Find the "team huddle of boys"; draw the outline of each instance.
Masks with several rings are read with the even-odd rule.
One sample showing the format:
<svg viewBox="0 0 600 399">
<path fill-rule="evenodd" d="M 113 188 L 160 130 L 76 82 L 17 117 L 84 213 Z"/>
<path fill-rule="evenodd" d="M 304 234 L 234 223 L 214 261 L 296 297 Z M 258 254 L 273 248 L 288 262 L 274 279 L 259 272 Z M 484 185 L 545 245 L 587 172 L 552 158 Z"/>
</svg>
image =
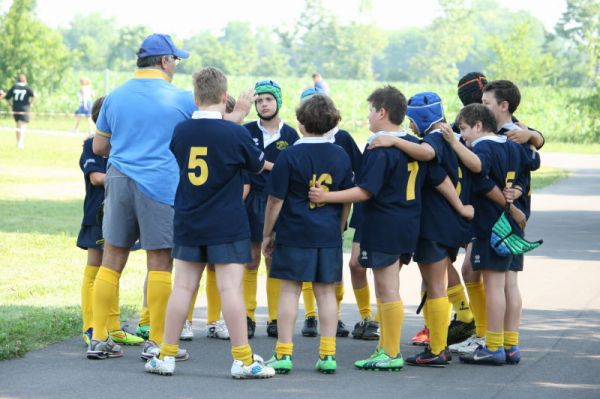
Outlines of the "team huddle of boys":
<svg viewBox="0 0 600 399">
<path fill-rule="evenodd" d="M 273 80 L 256 82 L 254 95 L 258 120 L 242 126 L 223 118 L 228 111 L 227 79 L 220 70 L 210 67 L 194 73 L 194 96 L 199 109 L 174 128 L 170 148 L 180 170 L 175 200 L 172 256 L 177 272 L 168 305 L 164 302 L 164 320 L 151 322 L 144 307 L 136 336 L 120 330 L 118 309 L 111 309 L 107 324 L 108 336 L 103 342 L 92 338 L 91 293 L 98 268 L 86 268 L 82 293 L 85 340 L 89 343 L 87 358 L 101 359 L 123 355 L 119 344 L 144 345 L 145 371 L 172 376 L 176 362 L 190 357 L 178 341 L 192 338 L 191 317 L 201 276 L 206 267 L 208 309 L 207 336 L 231 340 L 233 363 L 230 374 L 235 378 L 266 378 L 291 372 L 295 364 L 293 337 L 300 293 L 305 301 L 304 336 L 321 336 L 315 370 L 327 374 L 336 372 L 336 338 L 350 335 L 339 315 L 344 292 L 342 238 L 348 225 L 355 229 L 349 266 L 360 319 L 352 331 L 354 338 L 378 341 L 371 355 L 353 363 L 357 369 L 399 371 L 405 365 L 446 367 L 455 352 L 463 363 L 500 365 L 520 363 L 519 330 L 521 302 L 516 273 L 523 270 L 523 255 L 500 254 L 489 244 L 493 226 L 502 214 L 507 214 L 512 227 L 521 237 L 531 210 L 531 172 L 540 167 L 538 150 L 544 143 L 542 134 L 521 124 L 513 116 L 520 102 L 520 91 L 511 81 L 488 81 L 481 73 L 471 73 L 460 79 L 458 93 L 464 105 L 452 126 L 447 124 L 440 97 L 434 92 L 417 93 L 408 99 L 394 86 L 379 87 L 367 98 L 370 135 L 362 153 L 349 133 L 337 127 L 342 117 L 328 93 L 314 87 L 303 91 L 296 113 L 301 135 L 279 118 L 282 101 L 281 87 Z M 404 359 L 400 351 L 404 309 L 399 290 L 400 268 L 412 260 L 418 264 L 423 280 L 422 288 L 424 327 L 412 341 L 426 347 L 421 353 Z M 267 265 L 268 335 L 277 338 L 272 357 L 265 360 L 253 352 L 247 340 L 255 335 L 257 279 L 261 252 Z M 105 170 L 107 160 L 92 154 L 90 140 L 85 145 L 80 165 L 86 177 L 86 218 L 101 199 L 88 199 L 93 190 L 90 175 Z M 453 264 L 461 247 L 467 251 L 461 273 L 470 299 Z M 84 248 L 99 234 L 97 225 L 94 231 L 82 231 L 77 244 Z M 372 315 L 367 269 L 373 273 L 377 313 Z M 401 128 L 407 116 L 413 135 Z M 148 339 L 154 329 L 162 334 Z M 95 108 L 96 119 L 101 102 Z"/>
</svg>

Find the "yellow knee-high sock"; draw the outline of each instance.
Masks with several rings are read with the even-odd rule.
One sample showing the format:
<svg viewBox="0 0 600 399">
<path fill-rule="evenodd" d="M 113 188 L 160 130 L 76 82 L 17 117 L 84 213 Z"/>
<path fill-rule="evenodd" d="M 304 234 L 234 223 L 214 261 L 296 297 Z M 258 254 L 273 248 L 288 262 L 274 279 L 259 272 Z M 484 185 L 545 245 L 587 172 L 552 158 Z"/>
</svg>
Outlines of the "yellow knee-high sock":
<svg viewBox="0 0 600 399">
<path fill-rule="evenodd" d="M 84 270 L 83 279 L 81 289 L 81 298 L 82 320 L 82 332 L 86 331 L 90 328 L 92 328 L 93 319 L 93 295 L 94 281 L 100 267 L 87 265 Z"/>
<path fill-rule="evenodd" d="M 338 309 L 338 320 L 341 320 L 341 310 L 342 312 L 341 306 L 345 292 L 345 289 L 343 281 L 337 284 L 336 283 L 335 290 Z"/>
<path fill-rule="evenodd" d="M 504 342 L 504 332 L 497 332 L 487 331 L 486 336 L 486 347 L 491 351 L 496 351 L 501 347 L 503 346 Z"/>
<path fill-rule="evenodd" d="M 252 350 L 249 344 L 235 347 L 231 347 L 231 353 L 234 360 L 242 361 L 245 366 L 250 366 L 253 362 Z"/>
<path fill-rule="evenodd" d="M 243 297 L 247 315 L 250 319 L 255 320 L 255 313 L 257 305 L 257 283 L 258 269 L 248 270 L 250 269 L 245 268 L 243 274 Z"/>
<path fill-rule="evenodd" d="M 471 310 L 475 320 L 476 334 L 478 337 L 482 337 L 486 335 L 487 327 L 486 298 L 483 282 L 482 281 L 474 283 L 466 283 L 466 287 L 468 292 Z"/>
<path fill-rule="evenodd" d="M 164 334 L 166 310 L 171 291 L 171 272 L 161 271 L 150 271 L 148 274 L 148 288 L 147 299 L 150 316 L 150 335 L 149 339 L 160 345 L 162 342 Z"/>
<path fill-rule="evenodd" d="M 121 330 L 120 316 L 119 297 L 120 287 L 118 283 L 117 286 L 116 297 L 111 303 L 107 323 L 107 328 L 109 332 Z"/>
<path fill-rule="evenodd" d="M 279 299 L 280 291 L 280 280 L 276 278 L 267 277 L 267 288 L 268 316 L 269 322 L 277 319 L 277 315 Z"/>
<path fill-rule="evenodd" d="M 393 302 L 381 303 L 382 321 L 384 327 L 381 332 L 382 336 L 384 334 L 383 342 L 385 353 L 392 358 L 397 357 L 400 352 L 400 341 L 404 315 L 404 309 L 402 301 L 397 301 Z"/>
<path fill-rule="evenodd" d="M 357 306 L 361 316 L 361 319 L 370 318 L 372 317 L 370 298 L 370 290 L 367 284 L 364 288 L 354 289 L 355 299 L 356 297 Z"/>
<path fill-rule="evenodd" d="M 302 287 L 302 294 L 305 312 L 305 318 L 312 317 L 317 317 L 315 299 L 314 293 L 312 285 L 312 282 L 303 282 Z"/>
<path fill-rule="evenodd" d="M 465 290 L 462 284 L 458 284 L 448 288 L 448 299 L 451 303 L 455 313 L 456 313 L 456 320 L 466 323 L 470 323 L 473 319 L 473 314 L 471 311 L 468 300 L 466 296 Z"/>
<path fill-rule="evenodd" d="M 285 355 L 292 356 L 293 354 L 293 346 L 294 346 L 292 342 L 288 343 L 284 343 L 279 341 L 277 341 L 275 348 L 275 354 L 278 359 L 280 359 Z"/>
<path fill-rule="evenodd" d="M 426 300 L 425 303 L 422 308 L 421 310 L 423 314 L 424 324 L 425 327 L 428 327 L 428 305 Z M 426 293 L 425 291 L 421 291 L 421 300 L 422 300 Z"/>
<path fill-rule="evenodd" d="M 448 311 L 448 297 L 441 297 L 443 298 L 427 299 L 428 313 L 428 324 L 430 340 L 431 353 L 438 355 L 446 348 L 447 344 L 448 327 L 450 320 L 450 315 Z"/>
<path fill-rule="evenodd" d="M 336 336 L 330 337 L 321 336 L 320 339 L 319 356 L 322 360 L 326 356 L 331 356 L 335 357 L 336 353 Z"/>
<path fill-rule="evenodd" d="M 150 323 L 150 316 L 149 311 L 147 306 L 141 308 L 140 317 L 138 324 L 141 325 L 149 325 Z"/>
<path fill-rule="evenodd" d="M 206 287 L 207 303 L 207 323 L 209 324 L 217 321 L 220 319 L 221 309 L 221 300 L 216 281 L 216 274 L 214 270 L 207 269 Z"/>
<path fill-rule="evenodd" d="M 93 318 L 93 339 L 105 341 L 108 337 L 107 324 L 111 307 L 115 301 L 118 303 L 118 290 L 120 275 L 121 274 L 103 266 L 101 266 L 94 281 Z"/>
<path fill-rule="evenodd" d="M 519 344 L 519 332 L 513 331 L 505 331 L 504 334 L 504 348 L 507 350 L 514 346 L 518 346 Z"/>
<path fill-rule="evenodd" d="M 193 296 L 192 299 L 189 310 L 188 309 L 187 321 L 192 322 L 195 305 L 199 290 L 199 286 L 195 291 Z"/>
<path fill-rule="evenodd" d="M 179 345 L 177 344 L 171 344 L 165 343 L 163 342 L 160 346 L 160 352 L 159 359 L 163 360 L 165 356 L 169 356 L 176 357 L 177 354 L 179 350 Z"/>
<path fill-rule="evenodd" d="M 384 338 L 385 338 L 383 333 L 385 330 L 385 326 L 383 322 L 383 315 L 381 307 L 381 302 L 379 298 L 376 299 L 377 307 L 377 313 L 380 330 L 379 340 L 378 343 L 377 348 L 380 349 L 385 347 L 384 344 Z"/>
</svg>

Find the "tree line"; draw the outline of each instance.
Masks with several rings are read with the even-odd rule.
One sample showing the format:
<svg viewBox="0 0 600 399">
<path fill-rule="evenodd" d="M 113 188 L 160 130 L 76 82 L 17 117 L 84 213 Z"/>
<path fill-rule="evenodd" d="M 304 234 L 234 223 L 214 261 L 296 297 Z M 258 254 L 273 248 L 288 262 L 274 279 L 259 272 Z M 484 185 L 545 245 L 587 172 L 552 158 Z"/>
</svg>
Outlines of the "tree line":
<svg viewBox="0 0 600 399">
<path fill-rule="evenodd" d="M 354 20 L 342 23 L 320 0 L 305 0 L 303 11 L 294 21 L 286 21 L 281 26 L 257 28 L 241 21 L 230 21 L 218 36 L 203 30 L 187 38 L 174 38 L 176 43 L 192 53 L 191 59 L 180 66 L 183 72 L 207 65 L 218 66 L 230 75 L 273 76 L 302 76 L 317 71 L 329 78 L 345 79 L 440 83 L 454 83 L 464 73 L 476 70 L 484 71 L 490 78 L 499 77 L 512 80 L 521 85 L 549 85 L 599 87 L 600 77 L 600 3 L 594 0 L 567 0 L 567 8 L 556 25 L 554 32 L 547 32 L 540 20 L 527 13 L 510 11 L 493 0 L 438 0 L 442 14 L 425 26 L 386 31 L 379 28 L 371 13 L 373 4 L 368 0 L 361 0 Z M 7 13 L 0 16 L 0 87 L 7 87 L 18 72 L 26 73 L 34 85 L 50 89 L 59 85 L 64 70 L 131 70 L 135 68 L 135 54 L 143 38 L 152 32 L 145 26 L 119 26 L 115 19 L 95 13 L 74 16 L 67 29 L 53 29 L 43 24 L 35 15 L 36 0 L 14 0 Z"/>
</svg>

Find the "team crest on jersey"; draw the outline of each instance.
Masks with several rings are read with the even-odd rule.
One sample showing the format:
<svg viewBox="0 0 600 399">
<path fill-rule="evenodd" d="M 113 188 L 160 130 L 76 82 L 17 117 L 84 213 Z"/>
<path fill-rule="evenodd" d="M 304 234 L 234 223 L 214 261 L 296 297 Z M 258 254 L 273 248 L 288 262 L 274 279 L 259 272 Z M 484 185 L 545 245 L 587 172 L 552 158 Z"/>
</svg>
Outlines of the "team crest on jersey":
<svg viewBox="0 0 600 399">
<path fill-rule="evenodd" d="M 289 144 L 288 142 L 284 140 L 279 140 L 281 141 L 276 142 L 276 148 L 281 151 L 282 150 L 289 146 Z"/>
<path fill-rule="evenodd" d="M 255 145 L 259 146 L 259 139 L 257 138 L 253 138 L 253 140 L 255 144 Z"/>
</svg>

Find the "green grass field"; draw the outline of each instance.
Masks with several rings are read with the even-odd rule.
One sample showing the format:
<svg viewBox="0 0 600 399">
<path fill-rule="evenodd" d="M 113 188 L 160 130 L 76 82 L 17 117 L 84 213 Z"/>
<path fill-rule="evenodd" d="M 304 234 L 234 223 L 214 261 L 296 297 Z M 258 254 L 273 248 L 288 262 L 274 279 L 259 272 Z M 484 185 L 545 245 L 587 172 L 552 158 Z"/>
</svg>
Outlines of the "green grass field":
<svg viewBox="0 0 600 399">
<path fill-rule="evenodd" d="M 21 356 L 26 352 L 78 334 L 80 330 L 80 283 L 87 254 L 74 246 L 82 217 L 83 181 L 78 162 L 81 150 L 82 138 L 32 134 L 27 137 L 25 150 L 16 150 L 13 132 L 0 132 L 0 276 L 0 360 Z M 133 253 L 121 280 L 122 319 L 127 320 L 135 314 L 142 300 L 141 288 L 145 273 L 145 258 L 142 251 Z M 545 168 L 533 175 L 536 189 L 567 175 L 563 170 Z M 349 248 L 352 234 L 346 233 L 345 248 Z"/>
</svg>

